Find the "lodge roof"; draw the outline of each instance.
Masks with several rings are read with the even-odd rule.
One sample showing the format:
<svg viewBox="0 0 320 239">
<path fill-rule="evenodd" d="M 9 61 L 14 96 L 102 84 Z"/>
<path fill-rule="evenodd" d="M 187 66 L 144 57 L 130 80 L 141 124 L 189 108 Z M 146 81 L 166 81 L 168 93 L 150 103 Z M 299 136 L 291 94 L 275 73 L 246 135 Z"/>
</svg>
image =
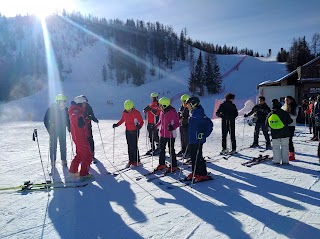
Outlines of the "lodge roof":
<svg viewBox="0 0 320 239">
<path fill-rule="evenodd" d="M 295 74 L 297 74 L 297 69 L 293 71 L 279 79 L 274 81 L 266 81 L 261 83 L 256 87 L 259 88 L 261 86 L 265 86 L 280 85 L 282 81 L 286 79 Z M 318 60 L 320 59 L 320 56 L 317 57 L 303 65 L 301 68 L 306 67 L 312 64 Z M 312 81 L 312 79 L 314 79 L 314 81 L 318 81 L 319 79 L 309 78 L 311 79 L 299 79 L 302 81 Z"/>
</svg>

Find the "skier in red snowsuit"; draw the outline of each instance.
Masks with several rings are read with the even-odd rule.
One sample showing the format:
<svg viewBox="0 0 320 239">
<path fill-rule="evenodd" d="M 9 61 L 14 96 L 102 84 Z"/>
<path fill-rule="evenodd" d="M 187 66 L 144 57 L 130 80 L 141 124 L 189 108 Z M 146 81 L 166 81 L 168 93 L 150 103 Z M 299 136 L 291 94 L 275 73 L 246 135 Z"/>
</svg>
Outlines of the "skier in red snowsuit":
<svg viewBox="0 0 320 239">
<path fill-rule="evenodd" d="M 85 117 L 86 100 L 83 96 L 78 96 L 71 102 L 71 106 L 68 111 L 70 119 L 70 125 L 72 137 L 74 142 L 76 146 L 76 154 L 70 166 L 69 172 L 73 174 L 77 174 L 79 165 L 81 164 L 80 175 L 80 179 L 84 180 L 93 177 L 89 172 L 91 162 L 93 157 L 89 142 L 87 137 L 90 137 L 90 133 L 89 129 L 90 119 Z"/>
</svg>

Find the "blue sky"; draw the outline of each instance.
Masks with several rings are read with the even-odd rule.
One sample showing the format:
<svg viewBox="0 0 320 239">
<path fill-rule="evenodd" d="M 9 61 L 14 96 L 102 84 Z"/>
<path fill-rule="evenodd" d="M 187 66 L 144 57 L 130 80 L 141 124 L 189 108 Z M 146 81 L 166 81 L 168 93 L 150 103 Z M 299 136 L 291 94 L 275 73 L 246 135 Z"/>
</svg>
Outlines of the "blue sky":
<svg viewBox="0 0 320 239">
<path fill-rule="evenodd" d="M 171 25 L 177 33 L 180 33 L 181 29 L 186 27 L 191 38 L 221 45 L 225 44 L 237 46 L 240 48 L 247 47 L 265 55 L 270 47 L 275 55 L 281 47 L 289 48 L 294 37 L 306 36 L 307 41 L 311 41 L 312 35 L 317 32 L 320 33 L 320 0 L 229 0 L 57 0 L 53 1 L 39 0 L 0 0 L 0 12 L 5 15 L 10 16 L 17 14 L 24 14 L 27 12 L 38 11 L 47 8 L 60 10 L 64 8 L 69 11 L 75 10 L 85 14 L 91 14 L 99 17 L 126 19 L 136 19 L 153 22 L 158 21 L 166 25 Z M 24 6 L 19 9 L 19 2 L 27 2 L 30 6 Z"/>
</svg>

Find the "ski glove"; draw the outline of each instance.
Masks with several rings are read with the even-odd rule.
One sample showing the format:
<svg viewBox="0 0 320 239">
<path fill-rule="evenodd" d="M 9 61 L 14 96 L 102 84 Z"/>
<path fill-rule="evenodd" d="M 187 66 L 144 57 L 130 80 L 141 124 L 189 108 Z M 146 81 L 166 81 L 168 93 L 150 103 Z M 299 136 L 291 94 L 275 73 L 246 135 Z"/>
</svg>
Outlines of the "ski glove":
<svg viewBox="0 0 320 239">
<path fill-rule="evenodd" d="M 141 126 L 138 122 L 138 124 L 136 124 L 136 128 L 138 131 L 141 127 Z"/>
<path fill-rule="evenodd" d="M 197 138 L 199 140 L 205 139 L 204 138 L 204 134 L 205 133 L 202 132 L 198 133 Z"/>
<path fill-rule="evenodd" d="M 173 125 L 169 125 L 168 128 L 169 131 L 173 131 L 174 130 Z"/>
<path fill-rule="evenodd" d="M 245 119 L 247 117 L 249 116 L 246 114 L 244 114 Z"/>
<path fill-rule="evenodd" d="M 84 119 L 85 118 L 82 117 L 78 118 L 78 127 L 80 128 L 84 127 L 85 124 Z"/>
<path fill-rule="evenodd" d="M 149 112 L 151 110 L 150 106 L 148 106 L 144 108 L 144 112 Z"/>
<path fill-rule="evenodd" d="M 113 124 L 112 128 L 113 127 L 114 128 L 118 127 L 118 124 L 117 123 Z"/>
</svg>

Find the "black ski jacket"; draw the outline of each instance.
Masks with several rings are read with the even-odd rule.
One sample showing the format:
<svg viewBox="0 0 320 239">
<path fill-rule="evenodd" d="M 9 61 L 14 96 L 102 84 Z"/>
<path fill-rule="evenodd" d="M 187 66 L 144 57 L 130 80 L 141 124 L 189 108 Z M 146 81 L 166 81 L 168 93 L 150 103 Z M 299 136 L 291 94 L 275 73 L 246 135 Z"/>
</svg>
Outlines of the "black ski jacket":
<svg viewBox="0 0 320 239">
<path fill-rule="evenodd" d="M 284 126 L 282 129 L 272 129 L 271 127 L 271 133 L 272 139 L 285 138 L 290 137 L 290 133 L 289 126 L 287 126 L 293 122 L 293 121 L 290 116 L 289 113 L 281 109 L 272 109 L 272 110 L 269 114 L 266 119 L 266 125 L 269 126 L 268 119 L 273 113 L 278 115 Z"/>
<path fill-rule="evenodd" d="M 266 120 L 267 115 L 272 111 L 266 103 L 263 104 L 259 104 L 255 105 L 252 109 L 247 115 L 248 116 L 252 115 L 252 114 L 256 113 L 257 121 L 255 122 L 260 123 L 264 123 Z"/>
<path fill-rule="evenodd" d="M 88 102 L 85 109 L 85 115 L 86 117 L 90 117 L 91 119 L 92 120 L 97 123 L 98 121 L 98 120 L 95 116 L 92 108 L 90 104 Z"/>
<path fill-rule="evenodd" d="M 234 104 L 230 101 L 225 100 L 221 105 L 220 105 L 216 113 L 217 116 L 220 117 L 225 120 L 234 120 L 238 115 L 238 111 L 235 104 Z"/>
<path fill-rule="evenodd" d="M 178 112 L 180 123 L 180 127 L 187 128 L 188 126 L 189 112 L 188 108 L 186 108 L 182 105 L 181 105 L 179 110 Z"/>
</svg>

